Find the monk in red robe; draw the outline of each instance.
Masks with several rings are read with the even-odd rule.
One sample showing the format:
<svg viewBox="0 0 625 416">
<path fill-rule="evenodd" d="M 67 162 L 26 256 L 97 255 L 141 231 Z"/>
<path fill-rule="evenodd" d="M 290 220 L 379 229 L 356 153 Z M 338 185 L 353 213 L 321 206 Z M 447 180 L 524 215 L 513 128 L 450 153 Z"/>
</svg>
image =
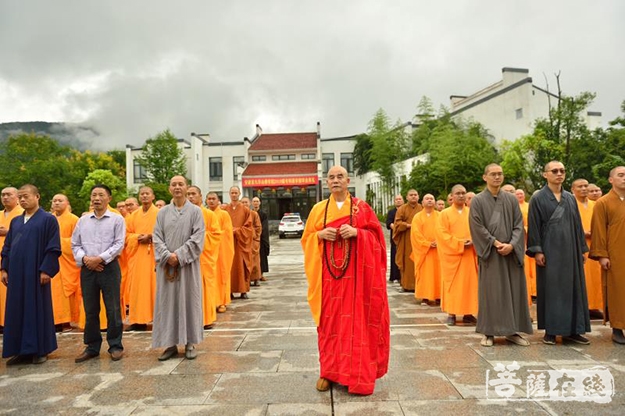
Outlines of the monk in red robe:
<svg viewBox="0 0 625 416">
<path fill-rule="evenodd" d="M 316 384 L 319 391 L 328 391 L 333 381 L 347 386 L 349 393 L 366 395 L 373 394 L 376 379 L 386 374 L 388 367 L 390 343 L 389 309 L 386 288 L 386 247 L 383 232 L 376 214 L 367 203 L 350 195 L 347 189 L 350 180 L 344 167 L 336 166 L 328 170 L 327 185 L 331 192 L 330 198 L 317 203 L 310 212 L 301 241 L 305 258 L 305 268 L 309 285 L 308 300 L 318 331 L 318 342 L 320 361 L 320 377 Z"/>
</svg>

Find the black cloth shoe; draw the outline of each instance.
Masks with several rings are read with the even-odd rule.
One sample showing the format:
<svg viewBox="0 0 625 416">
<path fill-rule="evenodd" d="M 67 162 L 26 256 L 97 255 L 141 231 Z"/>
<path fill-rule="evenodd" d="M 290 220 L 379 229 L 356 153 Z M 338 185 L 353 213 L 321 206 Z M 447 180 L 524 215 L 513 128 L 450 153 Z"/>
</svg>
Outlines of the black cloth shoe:
<svg viewBox="0 0 625 416">
<path fill-rule="evenodd" d="M 584 345 L 589 345 L 590 341 L 586 338 L 579 334 L 574 334 L 574 335 L 563 337 L 563 339 L 569 341 Z"/>
<path fill-rule="evenodd" d="M 456 316 L 454 315 L 448 315 L 448 317 L 446 323 L 447 325 L 451 326 L 455 326 L 456 324 Z"/>
<path fill-rule="evenodd" d="M 41 364 L 46 362 L 47 360 L 47 355 L 42 356 L 34 355 L 32 358 L 32 364 Z"/>
<path fill-rule="evenodd" d="M 243 299 L 249 299 L 248 295 L 246 294 L 248 293 L 241 293 L 240 298 Z"/>
<path fill-rule="evenodd" d="M 470 324 L 475 324 L 477 323 L 477 319 L 472 315 L 464 315 L 462 320 L 464 324 L 465 323 Z"/>
<path fill-rule="evenodd" d="M 158 359 L 160 361 L 165 361 L 170 359 L 178 354 L 178 350 L 176 345 L 166 348 Z"/>
<path fill-rule="evenodd" d="M 30 356 L 24 355 L 16 355 L 7 360 L 6 365 L 9 366 L 21 364 L 28 362 L 31 358 Z"/>
<path fill-rule="evenodd" d="M 543 343 L 549 345 L 555 345 L 556 343 L 556 339 L 555 335 L 551 335 L 545 334 L 543 338 Z"/>
<path fill-rule="evenodd" d="M 625 345 L 625 337 L 622 329 L 613 329 L 612 338 L 613 342 L 620 344 Z"/>
</svg>

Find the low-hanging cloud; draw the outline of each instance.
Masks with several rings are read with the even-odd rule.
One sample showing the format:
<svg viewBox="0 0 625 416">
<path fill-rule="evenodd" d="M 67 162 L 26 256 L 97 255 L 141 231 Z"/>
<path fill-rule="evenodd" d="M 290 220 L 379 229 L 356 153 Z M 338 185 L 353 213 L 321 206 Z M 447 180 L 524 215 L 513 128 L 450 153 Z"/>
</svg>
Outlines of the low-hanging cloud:
<svg viewBox="0 0 625 416">
<path fill-rule="evenodd" d="M 625 89 L 619 79 L 625 70 L 619 44 L 625 33 L 619 18 L 625 14 L 625 4 L 617 0 L 596 4 L 580 1 L 529 2 L 467 1 L 428 3 L 409 1 L 201 1 L 139 1 L 23 2 L 15 0 L 0 4 L 0 122 L 38 120 L 83 123 L 101 133 L 94 146 L 107 148 L 137 145 L 167 127 L 179 137 L 188 137 L 191 131 L 211 134 L 213 140 L 239 140 L 254 133 L 253 126 L 259 122 L 266 132 L 313 131 L 320 120 L 324 137 L 362 133 L 376 110 L 382 106 L 392 118 L 411 119 L 421 96 L 428 95 L 437 104 L 448 104 L 449 94 L 470 94 L 499 80 L 502 66 L 527 67 L 536 84 L 544 86 L 543 72 L 555 86 L 554 73 L 560 71 L 564 93 L 573 94 L 588 90 L 598 94 L 593 110 L 604 112 L 604 122 L 617 117 Z"/>
</svg>

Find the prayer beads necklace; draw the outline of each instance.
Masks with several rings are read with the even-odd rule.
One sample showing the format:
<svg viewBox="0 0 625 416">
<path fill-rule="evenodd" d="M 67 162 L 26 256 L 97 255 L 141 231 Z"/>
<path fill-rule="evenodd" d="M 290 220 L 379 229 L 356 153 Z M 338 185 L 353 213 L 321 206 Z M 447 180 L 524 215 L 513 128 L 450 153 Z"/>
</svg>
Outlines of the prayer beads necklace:
<svg viewBox="0 0 625 416">
<path fill-rule="evenodd" d="M 327 248 L 327 244 L 324 242 L 323 248 L 324 252 L 324 258 L 326 265 L 326 267 L 333 278 L 338 280 L 344 276 L 347 270 L 348 265 L 351 257 L 351 246 L 349 242 L 349 239 L 345 239 L 345 248 L 346 254 L 343 263 L 339 266 L 336 265 L 334 257 L 334 241 L 330 242 L 331 250 L 331 258 L 332 259 L 328 260 Z M 326 228 L 327 215 L 330 198 L 328 198 L 325 209 L 324 215 L 323 228 Z M 350 212 L 349 225 L 352 226 L 353 215 L 352 206 L 352 199 L 351 194 L 349 198 L 350 206 Z M 342 271 L 337 275 L 334 274 L 332 267 L 333 267 Z"/>
</svg>

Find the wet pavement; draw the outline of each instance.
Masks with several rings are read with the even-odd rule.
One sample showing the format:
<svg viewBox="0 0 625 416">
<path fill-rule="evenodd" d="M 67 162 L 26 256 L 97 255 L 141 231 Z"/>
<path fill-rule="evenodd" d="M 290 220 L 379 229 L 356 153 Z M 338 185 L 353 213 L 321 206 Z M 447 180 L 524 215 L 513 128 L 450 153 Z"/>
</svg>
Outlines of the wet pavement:
<svg viewBox="0 0 625 416">
<path fill-rule="evenodd" d="M 0 414 L 82 414 L 143 415 L 159 414 L 270 415 L 370 415 L 465 414 L 496 415 L 517 413 L 530 414 L 622 414 L 625 403 L 625 347 L 612 344 L 609 328 L 593 320 L 589 346 L 567 343 L 550 346 L 542 344 L 542 330 L 528 337 L 532 346 L 520 347 L 498 338 L 493 348 L 481 347 L 474 326 L 445 326 L 446 315 L 438 307 L 421 306 L 411 293 L 403 293 L 397 284 L 389 283 L 388 290 L 391 313 L 391 352 L 389 373 L 377 382 L 374 394 L 366 397 L 349 395 L 345 387 L 335 385 L 329 392 L 321 393 L 315 389 L 318 372 L 317 335 L 306 301 L 306 282 L 300 245 L 297 239 L 280 240 L 272 237 L 269 280 L 252 289 L 249 300 L 235 299 L 226 313 L 220 314 L 213 330 L 205 331 L 205 340 L 197 348 L 199 357 L 191 361 L 180 356 L 165 362 L 157 361 L 161 351 L 150 349 L 150 331 L 124 333 L 125 356 L 122 360 L 113 363 L 104 349 L 100 357 L 77 365 L 73 360 L 83 349 L 81 332 L 58 334 L 59 347 L 44 364 L 7 366 L 4 359 L 0 364 Z M 541 390 L 534 381 L 544 376 L 551 396 L 539 397 Z M 608 403 L 572 401 L 572 396 L 584 392 L 586 399 L 604 400 Z M 575 371 L 594 376 L 577 384 Z M 611 386 L 614 394 L 605 395 Z M 553 370 L 574 370 L 566 373 Z"/>
</svg>

